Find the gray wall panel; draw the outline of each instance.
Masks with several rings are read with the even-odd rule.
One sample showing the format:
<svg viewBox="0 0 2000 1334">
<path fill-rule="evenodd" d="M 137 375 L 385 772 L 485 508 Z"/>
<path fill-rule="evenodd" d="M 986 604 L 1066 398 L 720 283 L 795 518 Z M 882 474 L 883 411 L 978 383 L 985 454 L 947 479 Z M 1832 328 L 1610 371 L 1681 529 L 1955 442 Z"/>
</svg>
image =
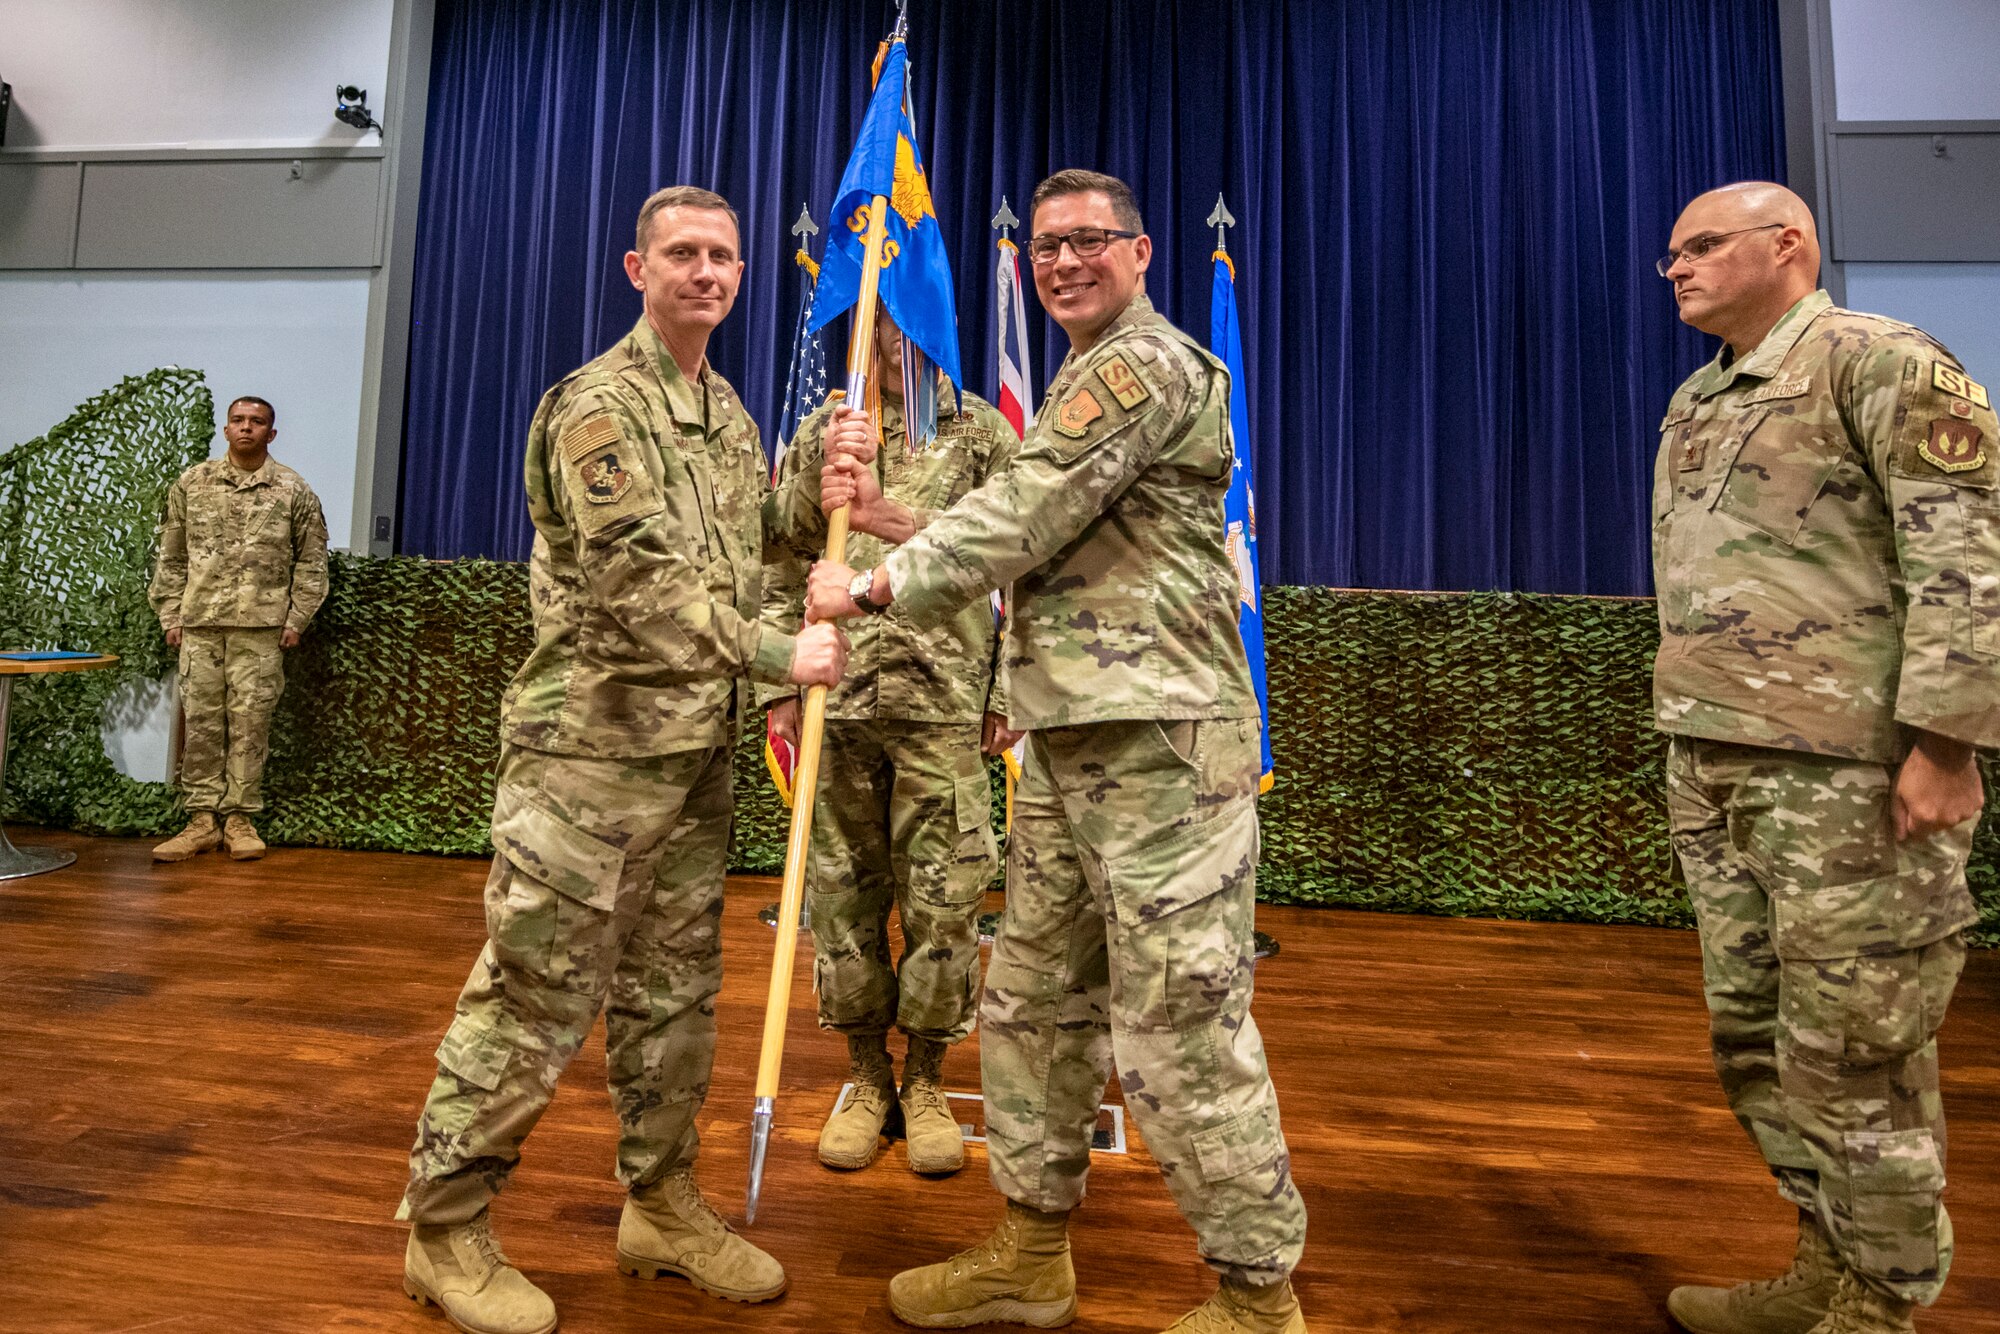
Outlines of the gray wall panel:
<svg viewBox="0 0 2000 1334">
<path fill-rule="evenodd" d="M 290 160 L 86 163 L 76 261 L 77 268 L 370 268 L 378 262 L 380 160 L 308 159 L 299 162 L 297 180 Z"/>
<path fill-rule="evenodd" d="M 59 269 L 71 267 L 77 227 L 81 165 L 73 163 L 36 164 L 0 163 L 0 270 Z"/>
<path fill-rule="evenodd" d="M 1834 258 L 1843 261 L 1918 261 L 1993 262 L 2000 256 L 2000 133 L 1944 133 L 1944 154 L 1936 154 L 1932 133 L 1847 134 L 1836 131 L 1831 137 L 1836 189 L 1834 216 Z"/>
</svg>

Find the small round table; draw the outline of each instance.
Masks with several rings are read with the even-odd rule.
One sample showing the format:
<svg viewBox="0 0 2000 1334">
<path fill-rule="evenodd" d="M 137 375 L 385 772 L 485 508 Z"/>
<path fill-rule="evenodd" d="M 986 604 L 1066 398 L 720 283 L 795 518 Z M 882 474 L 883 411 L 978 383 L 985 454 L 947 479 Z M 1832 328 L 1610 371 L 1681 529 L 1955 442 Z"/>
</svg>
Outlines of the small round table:
<svg viewBox="0 0 2000 1334">
<path fill-rule="evenodd" d="M 100 654 L 83 657 L 44 658 L 12 657 L 0 653 L 0 792 L 4 792 L 6 760 L 12 687 L 15 676 L 94 670 L 112 666 L 119 661 L 117 655 Z M 24 877 L 60 868 L 76 861 L 76 854 L 70 850 L 18 849 L 6 838 L 4 827 L 0 827 L 0 880 Z"/>
</svg>

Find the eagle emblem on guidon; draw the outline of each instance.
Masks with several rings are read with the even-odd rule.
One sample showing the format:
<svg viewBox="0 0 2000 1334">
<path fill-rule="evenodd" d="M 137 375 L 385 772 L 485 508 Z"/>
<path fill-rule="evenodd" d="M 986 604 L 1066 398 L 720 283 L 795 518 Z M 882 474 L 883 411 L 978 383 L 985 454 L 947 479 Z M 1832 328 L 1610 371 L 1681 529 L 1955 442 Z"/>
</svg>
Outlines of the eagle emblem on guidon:
<svg viewBox="0 0 2000 1334">
<path fill-rule="evenodd" d="M 935 213 L 925 173 L 916 160 L 915 150 L 907 138 L 898 134 L 891 204 L 909 227 L 916 228 L 925 216 Z"/>
<path fill-rule="evenodd" d="M 1927 462 L 1947 473 L 1957 473 L 1977 469 L 1985 463 L 1985 455 L 1981 446 L 1983 434 L 1978 428 L 1965 421 L 1947 417 L 1931 421 L 1928 439 L 1919 444 L 1918 453 Z"/>
<path fill-rule="evenodd" d="M 582 466 L 581 473 L 586 499 L 592 504 L 610 504 L 621 498 L 632 484 L 632 475 L 621 467 L 615 450 L 607 450 Z"/>
</svg>

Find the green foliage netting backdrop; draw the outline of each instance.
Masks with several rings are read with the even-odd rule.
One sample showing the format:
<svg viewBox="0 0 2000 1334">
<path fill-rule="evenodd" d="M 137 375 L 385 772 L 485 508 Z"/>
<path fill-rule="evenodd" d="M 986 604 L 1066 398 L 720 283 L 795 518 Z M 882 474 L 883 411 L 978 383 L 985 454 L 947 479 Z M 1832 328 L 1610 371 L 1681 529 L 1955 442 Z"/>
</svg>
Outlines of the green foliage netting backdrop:
<svg viewBox="0 0 2000 1334">
<path fill-rule="evenodd" d="M 1650 601 L 1501 594 L 1419 594 L 1266 588 L 1277 783 L 1262 803 L 1264 846 L 1259 889 L 1265 900 L 1455 914 L 1673 925 L 1692 924 L 1686 897 L 1670 881 L 1661 790 L 1664 742 L 1650 727 L 1649 672 L 1657 631 Z M 265 833 L 280 844 L 484 854 L 501 691 L 531 644 L 525 565 L 479 561 L 375 560 L 335 554 L 330 596 L 302 647 L 286 658 L 290 679 L 274 729 Z M 179 813 L 165 787 L 122 779 L 102 756 L 97 719 L 119 682 L 163 675 L 172 665 L 142 596 L 151 527 L 167 477 L 206 452 L 213 406 L 190 372 L 158 372 L 93 401 L 44 440 L 0 458 L 0 517 L 18 534 L 24 504 L 69 518 L 34 531 L 59 557 L 28 564 L 17 547 L 0 547 L 0 642 L 101 649 L 126 655 L 120 671 L 36 680 L 18 692 L 18 730 L 5 804 L 8 816 L 119 834 L 158 834 L 174 828 Z M 759 733 L 745 737 L 736 762 L 735 870 L 780 871 L 788 817 L 766 778 Z M 1991 810 L 1977 840 L 1971 876 L 1986 915 L 1982 943 L 2000 942 L 2000 825 Z M 95 465 L 130 488 L 101 509 L 71 494 L 67 465 L 124 445 L 135 458 Z"/>
<path fill-rule="evenodd" d="M 173 822 L 177 809 L 171 792 L 161 785 L 135 782 L 117 773 L 104 751 L 97 722 L 143 685 L 172 671 L 173 660 L 145 596 L 158 515 L 170 480 L 207 455 L 214 430 L 214 403 L 199 371 L 170 368 L 131 378 L 89 401 L 45 435 L 0 455 L 0 648 L 88 649 L 120 655 L 113 669 L 17 679 L 11 715 L 11 749 L 0 811 L 11 817 L 93 829 L 157 829 Z"/>
</svg>

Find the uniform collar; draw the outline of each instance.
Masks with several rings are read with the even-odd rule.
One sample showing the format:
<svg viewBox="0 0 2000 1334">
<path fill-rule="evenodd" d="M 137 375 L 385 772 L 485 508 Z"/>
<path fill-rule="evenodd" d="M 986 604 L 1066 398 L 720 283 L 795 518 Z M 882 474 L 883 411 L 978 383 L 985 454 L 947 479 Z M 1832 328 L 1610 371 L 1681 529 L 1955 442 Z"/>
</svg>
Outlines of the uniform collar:
<svg viewBox="0 0 2000 1334">
<path fill-rule="evenodd" d="M 1821 288 L 1799 300 L 1778 322 L 1754 349 L 1724 366 L 1721 350 L 1701 373 L 1701 381 L 1696 387 L 1696 396 L 1705 398 L 1730 387 L 1742 378 L 1766 379 L 1776 373 L 1811 323 L 1832 305 L 1830 294 Z"/>
<path fill-rule="evenodd" d="M 715 435 L 723 426 L 722 397 L 718 391 L 719 379 L 705 357 L 695 381 L 688 379 L 651 324 L 642 313 L 631 335 L 637 361 L 652 368 L 661 385 L 670 415 L 681 434 L 689 436 Z"/>
<path fill-rule="evenodd" d="M 1102 331 L 1093 345 L 1093 349 L 1113 339 L 1124 332 L 1155 317 L 1155 310 L 1148 296 L 1141 290 L 1132 300 Z"/>
<path fill-rule="evenodd" d="M 275 470 L 276 460 L 267 453 L 265 461 L 255 470 L 247 473 L 237 467 L 231 458 L 226 453 L 219 461 L 224 467 L 223 477 L 239 490 L 256 486 L 273 484 L 275 480 Z"/>
<path fill-rule="evenodd" d="M 1128 304 L 1099 334 L 1090 351 L 1094 352 L 1127 331 L 1157 318 L 1154 308 L 1148 297 L 1142 290 Z M 1073 344 L 1058 367 L 1056 379 L 1060 379 L 1076 365 L 1080 356 L 1089 354 L 1079 352 Z"/>
</svg>

